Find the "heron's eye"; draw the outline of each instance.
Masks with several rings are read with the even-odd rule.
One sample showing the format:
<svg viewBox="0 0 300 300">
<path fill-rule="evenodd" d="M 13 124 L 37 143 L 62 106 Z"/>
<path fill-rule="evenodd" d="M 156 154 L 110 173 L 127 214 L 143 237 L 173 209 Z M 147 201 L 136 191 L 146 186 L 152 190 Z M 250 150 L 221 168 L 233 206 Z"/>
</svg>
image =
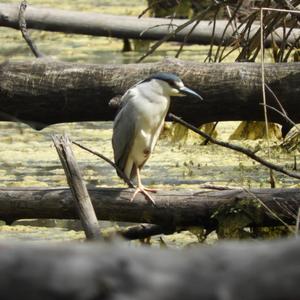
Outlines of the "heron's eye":
<svg viewBox="0 0 300 300">
<path fill-rule="evenodd" d="M 176 83 L 177 82 L 171 81 L 168 82 L 171 87 L 177 89 L 178 89 L 178 87 Z"/>
</svg>

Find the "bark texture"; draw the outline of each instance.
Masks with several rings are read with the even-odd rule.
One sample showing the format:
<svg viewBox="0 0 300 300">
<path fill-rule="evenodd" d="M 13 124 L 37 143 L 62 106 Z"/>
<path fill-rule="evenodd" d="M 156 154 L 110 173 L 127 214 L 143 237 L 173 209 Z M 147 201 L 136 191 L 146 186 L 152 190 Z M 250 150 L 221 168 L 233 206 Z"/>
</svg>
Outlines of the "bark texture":
<svg viewBox="0 0 300 300">
<path fill-rule="evenodd" d="M 156 224 L 168 227 L 181 226 L 202 226 L 206 228 L 216 229 L 223 218 L 241 216 L 245 222 L 244 226 L 267 226 L 282 225 L 277 216 L 289 224 L 295 224 L 298 208 L 300 204 L 300 189 L 254 189 L 249 192 L 241 190 L 213 191 L 189 190 L 159 191 L 154 195 L 156 206 L 149 204 L 142 195 L 138 195 L 134 201 L 129 202 L 134 189 L 125 189 L 100 188 L 88 190 L 96 213 L 99 220 L 106 220 Z M 0 220 L 13 220 L 31 218 L 41 218 L 74 219 L 78 218 L 71 191 L 67 188 L 0 188 Z M 269 209 L 268 211 L 261 203 L 265 204 Z"/>
<path fill-rule="evenodd" d="M 110 99 L 118 95 L 122 95 L 127 89 L 140 80 L 156 72 L 163 71 L 175 73 L 179 75 L 186 85 L 202 95 L 205 100 L 200 102 L 188 97 L 179 97 L 172 99 L 170 111 L 195 125 L 217 121 L 242 120 L 251 120 L 258 121 L 265 120 L 261 104 L 262 100 L 261 83 L 261 64 L 249 63 L 219 64 L 210 64 L 191 62 L 169 59 L 156 63 L 116 65 L 91 65 L 68 63 L 44 59 L 38 59 L 30 62 L 8 62 L 0 65 L 0 120 L 21 121 L 27 123 L 36 129 L 41 129 L 51 124 L 66 122 L 112 120 L 116 113 L 116 109 L 108 105 Z M 300 123 L 300 104 L 299 100 L 300 90 L 300 63 L 265 64 L 266 82 L 278 97 L 290 118 L 296 123 Z M 274 111 L 269 111 L 269 121 L 286 124 L 284 118 Z M 267 92 L 267 104 L 279 108 L 272 95 Z"/>
<path fill-rule="evenodd" d="M 28 28 L 69 33 L 94 35 L 97 36 L 104 36 L 120 38 L 128 38 L 150 40 L 160 40 L 188 20 L 177 19 L 153 18 L 139 18 L 132 16 L 119 16 L 94 13 L 88 13 L 47 8 L 39 8 L 30 6 L 26 9 L 25 16 Z M 170 41 L 185 41 L 185 38 L 189 33 L 188 43 L 206 44 L 210 44 L 213 31 L 213 22 L 205 20 L 200 22 L 195 28 L 191 34 L 189 34 L 194 25 L 194 22 L 176 34 L 170 36 Z M 4 26 L 19 29 L 18 19 L 19 9 L 19 4 L 8 4 L 0 3 L 0 26 Z M 223 32 L 227 22 L 226 20 L 219 20 L 216 24 L 213 42 L 217 45 L 221 43 L 226 44 L 230 44 L 233 40 L 233 28 L 229 26 L 223 38 Z M 284 32 L 283 28 L 274 29 L 272 38 L 280 45 Z M 287 42 L 293 44 L 300 34 L 300 29 L 294 29 Z M 250 39 L 256 33 L 259 28 L 258 24 L 252 26 L 249 35 Z M 266 38 L 266 46 L 271 45 L 271 36 Z M 241 25 L 240 32 L 245 28 Z"/>
<path fill-rule="evenodd" d="M 109 244 L 65 244 L 55 245 L 51 244 L 0 242 L 0 282 L 1 298 L 14 300 L 25 298 L 31 300 L 84 300 L 105 299 L 109 300 L 126 299 L 139 299 L 150 300 L 154 299 L 173 300 L 181 299 L 226 300 L 274 300 L 278 299 L 291 300 L 300 299 L 300 239 L 267 242 L 229 242 L 207 247 L 196 247 L 180 251 L 130 247 L 121 243 Z"/>
<path fill-rule="evenodd" d="M 67 136 L 53 136 L 52 138 L 54 145 L 56 149 L 65 173 L 67 180 L 68 184 L 70 188 L 79 217 L 87 239 L 94 240 L 101 240 L 100 229 L 97 218 L 84 181 L 74 154 L 72 148 L 72 143 Z"/>
</svg>

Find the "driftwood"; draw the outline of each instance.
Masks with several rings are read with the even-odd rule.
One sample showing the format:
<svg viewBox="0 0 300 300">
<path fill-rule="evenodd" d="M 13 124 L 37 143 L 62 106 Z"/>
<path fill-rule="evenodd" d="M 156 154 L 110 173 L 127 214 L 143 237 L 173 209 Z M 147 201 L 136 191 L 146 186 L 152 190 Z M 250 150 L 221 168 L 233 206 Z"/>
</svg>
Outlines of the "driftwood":
<svg viewBox="0 0 300 300">
<path fill-rule="evenodd" d="M 139 18 L 131 16 L 120 16 L 92 13 L 88 13 L 47 8 L 38 8 L 29 6 L 26 11 L 25 16 L 28 28 L 69 33 L 94 35 L 121 38 L 128 38 L 150 40 L 159 40 L 163 38 L 179 26 L 187 22 L 187 20 L 177 19 L 170 20 L 162 18 Z M 188 43 L 210 44 L 213 31 L 214 35 L 213 43 L 218 45 L 222 43 L 229 45 L 233 40 L 233 28 L 229 25 L 224 38 L 222 35 L 227 23 L 227 20 L 218 20 L 215 25 L 211 22 L 206 20 L 199 23 L 195 28 L 191 34 L 189 34 L 194 24 L 194 22 L 182 30 L 175 35 L 170 36 L 170 41 L 185 41 L 185 38 L 188 34 Z M 19 29 L 18 18 L 19 8 L 19 4 L 8 4 L 0 3 L 0 26 L 4 26 Z M 272 36 L 267 37 L 265 45 L 270 46 L 273 37 L 277 44 L 281 44 L 284 30 L 288 33 L 288 29 L 279 28 L 273 31 Z M 293 29 L 292 34 L 287 38 L 287 43 L 293 44 L 300 34 L 300 29 Z M 249 35 L 250 39 L 256 33 L 259 28 L 258 24 L 252 26 Z M 242 25 L 239 32 L 245 28 Z"/>
<path fill-rule="evenodd" d="M 21 299 L 25 295 L 28 300 L 52 299 L 69 300 L 81 300 L 104 299 L 110 300 L 123 299 L 141 299 L 148 300 L 153 299 L 174 300 L 181 299 L 226 300 L 274 300 L 278 299 L 291 300 L 300 299 L 300 239 L 266 242 L 228 242 L 208 247 L 200 247 L 178 251 L 128 247 L 121 243 L 109 245 L 98 244 L 37 244 L 5 242 L 0 242 L 0 287 L 2 299 Z"/>
<path fill-rule="evenodd" d="M 175 226 L 202 226 L 209 229 L 218 227 L 218 222 L 232 213 L 247 216 L 249 226 L 272 226 L 282 224 L 279 218 L 289 224 L 295 224 L 298 208 L 300 204 L 300 189 L 253 189 L 249 192 L 242 190 L 209 191 L 182 190 L 166 191 L 160 190 L 155 195 L 156 207 L 149 204 L 142 195 L 138 195 L 134 202 L 129 202 L 134 189 L 106 188 L 88 189 L 96 213 L 99 220 L 106 220 L 143 223 L 150 223 L 168 227 Z M 35 218 L 77 219 L 77 213 L 73 201 L 71 191 L 67 188 L 0 188 L 0 219 L 9 221 L 18 219 Z"/>
<path fill-rule="evenodd" d="M 38 59 L 30 62 L 6 62 L 0 66 L 0 120 L 21 121 L 29 124 L 36 129 L 41 129 L 51 124 L 63 122 L 113 120 L 116 110 L 108 105 L 110 99 L 118 95 L 122 95 L 127 89 L 141 79 L 154 72 L 163 71 L 177 73 L 189 87 L 200 93 L 206 99 L 200 103 L 191 98 L 176 97 L 172 100 L 170 111 L 195 125 L 216 121 L 239 120 L 264 120 L 263 107 L 258 103 L 262 102 L 261 79 L 261 64 L 249 63 L 219 64 L 207 64 L 175 60 L 166 60 L 158 63 L 115 65 L 90 65 L 66 63 L 50 60 Z M 299 100 L 300 88 L 300 63 L 281 64 L 265 64 L 266 82 L 278 97 L 290 118 L 296 123 L 300 122 L 300 104 Z M 269 111 L 269 121 L 286 125 L 286 120 L 279 114 L 273 111 Z M 279 108 L 271 93 L 267 93 L 267 104 Z"/>
</svg>

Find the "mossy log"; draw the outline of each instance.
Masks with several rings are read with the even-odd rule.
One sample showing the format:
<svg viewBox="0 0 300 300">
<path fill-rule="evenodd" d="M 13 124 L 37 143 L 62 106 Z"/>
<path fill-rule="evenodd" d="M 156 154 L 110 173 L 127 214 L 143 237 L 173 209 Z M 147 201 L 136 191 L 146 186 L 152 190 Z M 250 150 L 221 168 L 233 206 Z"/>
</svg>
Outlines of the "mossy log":
<svg viewBox="0 0 300 300">
<path fill-rule="evenodd" d="M 300 239 L 291 239 L 268 242 L 226 242 L 210 247 L 195 247 L 179 251 L 163 249 L 152 249 L 144 247 L 130 247 L 122 243 L 104 244 L 87 243 L 83 244 L 67 243 L 60 245 L 22 242 L 0 242 L 0 287 L 2 299 L 21 299 L 25 297 L 29 300 L 65 300 L 120 299 L 167 300 L 192 299 L 269 300 L 280 299 L 291 300 L 300 299 Z"/>
<path fill-rule="evenodd" d="M 172 24 L 171 28 L 176 28 L 188 21 L 181 19 L 147 18 L 139 18 L 135 16 L 121 16 L 101 14 L 97 13 L 62 10 L 49 8 L 40 8 L 29 6 L 26 10 L 25 15 L 27 28 L 78 34 L 83 34 L 121 38 L 127 38 L 149 40 L 159 40 L 170 33 L 170 26 L 161 26 L 163 23 L 167 25 Z M 194 24 L 191 24 L 176 34 L 171 35 L 169 40 L 183 42 L 189 34 L 188 43 L 210 44 L 213 31 L 214 31 L 214 37 L 213 42 L 218 45 L 220 43 L 229 45 L 234 40 L 233 33 L 233 29 L 229 26 L 223 38 L 223 32 L 228 20 L 218 20 L 214 29 L 214 23 L 209 20 L 200 22 L 190 34 L 190 32 Z M 0 3 L 0 26 L 10 27 L 19 30 L 18 16 L 19 14 L 19 4 L 10 4 Z M 285 33 L 288 29 L 278 28 L 272 32 L 272 36 L 266 37 L 265 45 L 268 46 L 272 45 L 272 40 L 276 40 L 276 44 L 280 44 Z M 293 29 L 287 40 L 283 42 L 293 44 L 298 38 L 300 33 L 300 29 Z M 259 24 L 253 25 L 249 31 L 249 37 L 252 37 L 259 29 Z M 244 29 L 242 25 L 240 31 Z"/>
<path fill-rule="evenodd" d="M 136 197 L 135 201 L 129 202 L 134 189 L 93 188 L 88 190 L 96 213 L 99 220 L 105 220 L 156 224 L 169 227 L 174 226 L 200 226 L 211 229 L 216 229 L 219 222 L 231 214 L 236 217 L 238 215 L 248 217 L 248 223 L 243 226 L 269 226 L 282 225 L 277 216 L 289 224 L 295 224 L 298 208 L 300 204 L 300 189 L 254 189 L 249 191 L 239 190 L 211 191 L 179 190 L 169 191 L 161 190 L 154 195 L 156 206 L 151 205 L 141 194 Z M 66 188 L 0 188 L 0 219 L 10 221 L 19 219 L 42 218 L 73 219 L 78 218 L 70 190 Z M 273 213 L 265 208 L 262 203 L 268 207 Z"/>
<path fill-rule="evenodd" d="M 117 110 L 107 104 L 115 96 L 123 94 L 127 89 L 140 80 L 156 72 L 163 71 L 175 73 L 181 77 L 186 85 L 202 95 L 205 100 L 200 102 L 188 97 L 179 97 L 172 99 L 170 111 L 197 126 L 207 123 L 218 121 L 249 120 L 260 121 L 264 120 L 263 106 L 259 105 L 262 101 L 261 80 L 261 65 L 254 63 L 209 64 L 169 59 L 156 63 L 116 65 L 95 65 L 67 63 L 46 59 L 37 59 L 29 62 L 6 62 L 0 66 L 0 120 L 21 121 L 29 124 L 36 129 L 41 129 L 53 123 L 88 121 L 100 121 L 113 120 Z M 265 64 L 265 72 L 266 82 L 278 97 L 290 118 L 296 122 L 300 122 L 300 104 L 299 100 L 300 88 L 300 63 Z M 270 111 L 268 115 L 269 121 L 287 125 L 286 120 L 276 112 Z M 271 94 L 267 93 L 267 103 L 277 109 L 278 105 Z"/>
</svg>

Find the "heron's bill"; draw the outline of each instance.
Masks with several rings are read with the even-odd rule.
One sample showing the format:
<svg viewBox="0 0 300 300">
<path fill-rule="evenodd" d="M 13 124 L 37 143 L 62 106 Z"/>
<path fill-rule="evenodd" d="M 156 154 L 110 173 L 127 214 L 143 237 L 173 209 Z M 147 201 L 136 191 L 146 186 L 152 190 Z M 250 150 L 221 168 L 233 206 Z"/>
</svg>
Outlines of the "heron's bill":
<svg viewBox="0 0 300 300">
<path fill-rule="evenodd" d="M 183 95 L 189 95 L 197 98 L 201 100 L 203 100 L 203 98 L 197 93 L 190 89 L 186 87 L 183 87 L 179 89 L 180 93 Z"/>
</svg>

